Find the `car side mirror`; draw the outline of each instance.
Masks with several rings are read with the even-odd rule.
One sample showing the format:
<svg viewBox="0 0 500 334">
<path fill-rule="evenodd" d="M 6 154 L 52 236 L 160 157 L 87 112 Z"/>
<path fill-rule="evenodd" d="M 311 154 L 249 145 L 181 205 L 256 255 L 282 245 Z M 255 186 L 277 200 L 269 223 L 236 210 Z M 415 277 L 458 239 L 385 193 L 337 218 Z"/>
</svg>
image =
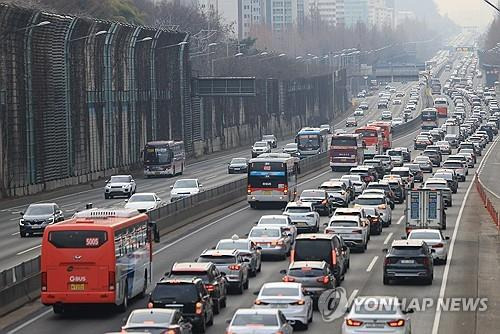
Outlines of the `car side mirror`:
<svg viewBox="0 0 500 334">
<path fill-rule="evenodd" d="M 323 223 L 323 226 L 327 227 L 328 225 L 328 223 Z"/>
<path fill-rule="evenodd" d="M 255 248 L 258 250 L 262 250 L 262 247 L 258 246 Z"/>
<path fill-rule="evenodd" d="M 402 235 L 404 236 L 401 236 L 402 241 L 403 240 L 407 240 L 407 236 L 406 235 Z"/>
<path fill-rule="evenodd" d="M 175 187 L 172 185 L 171 184 L 170 189 L 173 189 Z"/>
<path fill-rule="evenodd" d="M 159 198 L 157 198 L 156 201 L 159 202 L 162 200 Z"/>
<path fill-rule="evenodd" d="M 431 249 L 431 253 L 435 253 L 437 251 L 435 249 Z"/>
<path fill-rule="evenodd" d="M 226 273 L 224 272 L 220 272 L 220 275 L 223 277 L 227 276 L 226 275 Z"/>
<path fill-rule="evenodd" d="M 226 319 L 225 323 L 226 321 L 226 324 L 230 324 L 232 319 Z"/>
<path fill-rule="evenodd" d="M 387 248 L 383 248 L 382 251 L 384 253 L 388 253 L 388 249 Z"/>
<path fill-rule="evenodd" d="M 111 180 L 106 179 L 108 180 L 105 180 L 105 183 L 107 183 Z"/>
<path fill-rule="evenodd" d="M 344 245 L 344 247 L 343 245 L 341 249 L 343 250 L 341 251 L 345 251 L 344 252 L 348 250 L 348 247 Z"/>
<path fill-rule="evenodd" d="M 287 270 L 285 269 L 281 270 L 280 269 L 280 274 L 285 275 L 287 274 Z"/>
<path fill-rule="evenodd" d="M 128 203 L 129 200 L 127 199 L 123 200 L 126 202 L 124 203 Z"/>
<path fill-rule="evenodd" d="M 253 295 L 258 296 L 260 292 L 261 291 L 255 291 L 254 290 Z"/>
<path fill-rule="evenodd" d="M 170 274 L 170 272 L 166 272 L 165 271 L 164 276 L 169 276 Z"/>
<path fill-rule="evenodd" d="M 445 240 L 450 240 L 450 237 L 449 236 L 445 236 Z"/>
<path fill-rule="evenodd" d="M 133 179 L 131 179 L 130 182 L 135 182 L 135 180 Z"/>
<path fill-rule="evenodd" d="M 24 215 L 24 212 L 23 213 L 22 211 L 18 213 L 22 216 Z"/>
<path fill-rule="evenodd" d="M 245 259 L 244 257 L 243 262 L 248 263 L 252 262 L 251 261 L 250 259 L 246 258 Z"/>
</svg>

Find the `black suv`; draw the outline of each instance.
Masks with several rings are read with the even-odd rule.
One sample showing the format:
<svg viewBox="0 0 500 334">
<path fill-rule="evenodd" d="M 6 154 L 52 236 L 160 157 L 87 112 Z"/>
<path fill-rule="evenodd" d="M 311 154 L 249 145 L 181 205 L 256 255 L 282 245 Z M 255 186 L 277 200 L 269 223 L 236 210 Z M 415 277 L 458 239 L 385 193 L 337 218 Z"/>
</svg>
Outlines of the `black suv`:
<svg viewBox="0 0 500 334">
<path fill-rule="evenodd" d="M 431 285 L 433 280 L 433 261 L 432 252 L 435 252 L 422 240 L 394 240 L 389 250 L 385 249 L 384 250 L 387 254 L 384 261 L 383 270 L 383 285 L 391 284 L 391 280 L 402 279 L 408 280 L 411 279 L 415 279 L 421 281 L 426 284 Z"/>
<path fill-rule="evenodd" d="M 228 283 L 225 277 L 225 273 L 221 273 L 213 263 L 182 262 L 183 263 L 174 263 L 170 272 L 165 274 L 169 278 L 193 278 L 198 277 L 202 279 L 206 289 L 210 294 L 213 300 L 214 312 L 215 314 L 219 314 L 221 308 L 226 308 Z"/>
<path fill-rule="evenodd" d="M 345 244 L 340 236 L 335 234 L 305 233 L 297 236 L 290 260 L 292 264 L 295 261 L 325 261 L 330 267 L 335 277 L 337 286 L 344 278 L 350 263 L 350 254 L 349 249 Z"/>
<path fill-rule="evenodd" d="M 213 325 L 214 318 L 213 305 L 213 301 L 209 293 L 206 289 L 201 278 L 185 278 L 181 279 L 171 278 L 164 278 L 157 283 L 149 298 L 148 308 L 173 308 L 181 310 L 183 317 L 187 319 L 193 325 L 193 329 L 199 333 L 204 333 L 207 326 Z"/>
</svg>

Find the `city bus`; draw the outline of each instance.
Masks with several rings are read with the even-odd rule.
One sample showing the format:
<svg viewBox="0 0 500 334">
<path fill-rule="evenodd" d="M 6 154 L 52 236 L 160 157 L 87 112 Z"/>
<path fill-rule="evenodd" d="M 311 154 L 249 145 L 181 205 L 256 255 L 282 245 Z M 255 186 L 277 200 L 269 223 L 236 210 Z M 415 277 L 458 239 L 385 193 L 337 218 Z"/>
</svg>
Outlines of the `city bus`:
<svg viewBox="0 0 500 334">
<path fill-rule="evenodd" d="M 328 142 L 327 138 L 328 134 L 328 130 L 323 128 L 324 129 L 316 128 L 303 128 L 296 134 L 295 141 L 298 145 L 298 150 L 300 154 L 301 158 L 305 157 L 319 154 L 328 151 Z"/>
<path fill-rule="evenodd" d="M 367 125 L 371 125 L 376 126 L 380 128 L 382 132 L 383 150 L 385 151 L 392 148 L 392 126 L 390 122 L 378 121 L 370 123 Z"/>
<path fill-rule="evenodd" d="M 437 78 L 433 78 L 431 81 L 431 93 L 434 94 L 441 94 L 441 84 L 439 79 Z"/>
<path fill-rule="evenodd" d="M 422 120 L 421 127 L 423 130 L 427 130 L 435 128 L 439 127 L 438 126 L 437 112 L 436 108 L 426 108 L 422 110 L 421 116 Z"/>
<path fill-rule="evenodd" d="M 184 143 L 181 141 L 154 141 L 146 143 L 143 153 L 144 175 L 147 179 L 152 176 L 174 176 L 178 174 L 182 175 L 185 167 L 185 158 Z"/>
<path fill-rule="evenodd" d="M 445 118 L 448 116 L 448 100 L 444 97 L 439 97 L 434 100 L 434 108 L 436 108 L 438 116 L 438 117 Z"/>
<path fill-rule="evenodd" d="M 257 208 L 264 203 L 278 204 L 284 207 L 291 201 L 295 200 L 297 193 L 297 185 L 298 159 L 287 154 L 275 154 L 271 153 L 262 155 L 249 161 L 247 185 L 247 199 L 251 208 Z"/>
<path fill-rule="evenodd" d="M 330 166 L 332 171 L 341 170 L 348 170 L 353 167 L 363 164 L 364 158 L 364 152 L 361 134 L 337 134 L 332 137 L 330 148 Z"/>
<path fill-rule="evenodd" d="M 356 129 L 355 132 L 356 134 L 360 134 L 362 139 L 362 144 L 364 148 L 364 159 L 370 159 L 374 156 L 379 154 L 383 154 L 383 141 L 381 128 L 377 126 L 371 125 L 366 125 L 368 126 L 363 126 Z"/>
<path fill-rule="evenodd" d="M 140 295 L 144 295 L 148 286 L 152 280 L 153 241 L 159 242 L 159 235 L 155 224 L 150 221 L 148 215 L 131 209 L 89 209 L 75 214 L 72 218 L 59 223 L 47 226 L 44 232 L 41 245 L 41 302 L 45 305 L 52 306 L 55 314 L 64 313 L 66 307 L 85 304 L 108 304 L 116 307 L 121 311 L 125 311 L 131 298 Z"/>
</svg>

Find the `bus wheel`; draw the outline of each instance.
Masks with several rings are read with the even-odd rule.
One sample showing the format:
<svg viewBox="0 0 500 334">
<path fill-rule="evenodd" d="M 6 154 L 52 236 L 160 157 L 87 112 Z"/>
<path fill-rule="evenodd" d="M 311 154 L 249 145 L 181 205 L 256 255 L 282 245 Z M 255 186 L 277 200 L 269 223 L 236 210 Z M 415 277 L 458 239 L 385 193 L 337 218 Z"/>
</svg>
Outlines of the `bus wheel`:
<svg viewBox="0 0 500 334">
<path fill-rule="evenodd" d="M 54 304 L 53 307 L 53 312 L 56 314 L 60 314 L 64 313 L 64 306 L 61 304 Z"/>
<path fill-rule="evenodd" d="M 180 175 L 183 175 L 184 166 L 182 163 L 181 168 Z"/>
<path fill-rule="evenodd" d="M 128 307 L 128 284 L 126 284 L 124 290 L 124 295 L 122 303 L 119 305 L 118 306 L 118 311 L 121 313 L 126 312 L 126 311 Z"/>
</svg>

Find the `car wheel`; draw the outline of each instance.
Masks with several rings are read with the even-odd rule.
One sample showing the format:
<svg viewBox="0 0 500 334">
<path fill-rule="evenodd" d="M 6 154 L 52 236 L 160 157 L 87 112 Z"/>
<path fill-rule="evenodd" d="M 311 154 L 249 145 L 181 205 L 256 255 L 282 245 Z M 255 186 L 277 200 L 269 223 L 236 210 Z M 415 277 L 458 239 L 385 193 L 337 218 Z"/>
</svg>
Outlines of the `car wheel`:
<svg viewBox="0 0 500 334">
<path fill-rule="evenodd" d="M 221 301 L 221 308 L 226 308 L 227 304 L 227 297 L 224 297 Z"/>
<path fill-rule="evenodd" d="M 383 280 L 383 285 L 389 285 L 390 284 L 390 280 L 386 277 L 384 275 Z"/>
<path fill-rule="evenodd" d="M 64 306 L 60 304 L 54 304 L 53 307 L 53 312 L 56 314 L 63 314 L 64 312 Z"/>
<path fill-rule="evenodd" d="M 27 233 L 23 231 L 20 231 L 20 237 L 22 238 L 26 237 Z"/>
<path fill-rule="evenodd" d="M 259 263 L 259 265 L 257 271 L 257 272 L 261 272 L 262 262 L 261 260 Z"/>
<path fill-rule="evenodd" d="M 214 299 L 213 312 L 213 313 L 217 315 L 218 314 L 220 313 L 221 305 L 221 301 L 220 299 L 216 301 Z"/>
<path fill-rule="evenodd" d="M 212 314 L 209 321 L 207 322 L 207 326 L 212 326 L 214 323 L 214 315 L 212 312 Z"/>
<path fill-rule="evenodd" d="M 305 323 L 301 323 L 301 329 L 304 330 L 308 330 L 309 326 L 309 323 L 307 322 Z"/>
<path fill-rule="evenodd" d="M 105 194 L 104 197 L 105 199 L 109 199 L 109 195 L 107 194 Z"/>
<path fill-rule="evenodd" d="M 255 277 L 257 273 L 257 269 L 255 268 L 256 269 L 252 269 L 249 273 L 250 277 Z"/>
<path fill-rule="evenodd" d="M 201 320 L 200 318 L 200 324 L 195 328 L 195 332 L 199 333 L 203 333 L 202 334 L 206 332 L 206 322 L 204 316 Z"/>
<path fill-rule="evenodd" d="M 123 313 L 127 311 L 128 305 L 128 285 L 126 282 L 124 290 L 124 297 L 122 302 L 119 306 L 118 304 L 118 312 Z"/>
</svg>

